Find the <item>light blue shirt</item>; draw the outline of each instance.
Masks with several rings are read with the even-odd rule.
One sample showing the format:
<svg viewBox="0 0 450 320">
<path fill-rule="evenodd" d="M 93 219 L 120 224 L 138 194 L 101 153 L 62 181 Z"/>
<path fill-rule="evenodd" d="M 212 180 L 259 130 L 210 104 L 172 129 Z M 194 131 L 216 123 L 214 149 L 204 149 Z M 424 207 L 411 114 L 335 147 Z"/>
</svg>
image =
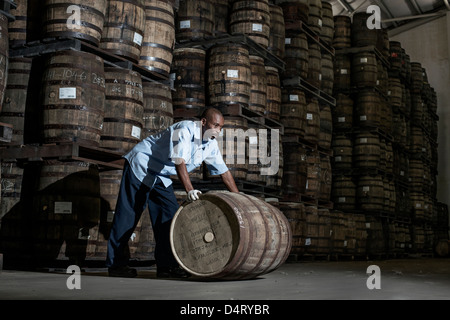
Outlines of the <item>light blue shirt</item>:
<svg viewBox="0 0 450 320">
<path fill-rule="evenodd" d="M 166 188 L 172 184 L 171 175 L 177 175 L 175 165 L 179 160 L 183 159 L 189 173 L 198 168 L 204 161 L 211 175 L 219 175 L 229 171 L 224 161 L 216 140 L 211 138 L 203 142 L 201 122 L 187 121 L 182 121 L 174 124 L 165 130 L 161 132 L 148 137 L 140 142 L 128 153 L 123 157 L 127 159 L 136 178 L 149 187 L 152 188 L 157 179 L 160 178 Z"/>
</svg>

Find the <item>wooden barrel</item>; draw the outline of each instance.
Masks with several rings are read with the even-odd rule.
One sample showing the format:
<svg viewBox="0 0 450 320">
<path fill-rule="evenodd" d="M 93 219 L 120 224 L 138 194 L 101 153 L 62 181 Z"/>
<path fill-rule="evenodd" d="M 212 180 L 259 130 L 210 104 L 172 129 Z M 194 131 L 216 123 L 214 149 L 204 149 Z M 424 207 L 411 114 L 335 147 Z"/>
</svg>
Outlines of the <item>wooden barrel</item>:
<svg viewBox="0 0 450 320">
<path fill-rule="evenodd" d="M 440 239 L 435 246 L 435 253 L 440 257 L 445 257 L 449 256 L 450 250 L 450 240 Z"/>
<path fill-rule="evenodd" d="M 380 92 L 381 94 L 385 95 L 389 95 L 390 84 L 389 83 L 389 76 L 388 69 L 379 59 L 377 62 L 378 73 L 377 78 L 377 83 L 376 87 Z"/>
<path fill-rule="evenodd" d="M 353 146 L 353 163 L 356 168 L 378 168 L 380 161 L 380 142 L 379 135 L 375 133 L 365 132 L 360 132 L 355 135 Z"/>
<path fill-rule="evenodd" d="M 282 8 L 286 27 L 286 30 L 296 30 L 296 24 L 299 20 L 307 24 L 309 15 L 309 0 L 286 1 L 284 0 L 282 1 L 277 1 Z"/>
<path fill-rule="evenodd" d="M 105 111 L 103 127 L 100 141 L 100 147 L 122 153 L 130 151 L 142 138 L 143 121 L 144 111 L 144 99 L 141 74 L 127 69 L 108 67 L 105 70 L 106 93 L 105 100 Z"/>
<path fill-rule="evenodd" d="M 18 0 L 14 2 L 18 5 L 16 9 L 11 9 L 10 13 L 15 17 L 15 21 L 10 21 L 8 27 L 9 39 L 9 43 L 11 47 L 23 45 L 27 42 L 27 20 L 28 16 L 27 12 L 28 6 L 28 0 Z"/>
<path fill-rule="evenodd" d="M 172 98 L 172 93 L 169 87 L 161 83 L 143 81 L 144 106 L 142 139 L 162 131 L 166 129 L 174 123 L 173 107 Z"/>
<path fill-rule="evenodd" d="M 337 130 L 341 130 L 346 131 L 353 129 L 353 124 L 354 102 L 350 96 L 343 93 L 338 93 L 336 97 L 336 106 L 333 110 L 333 128 Z"/>
<path fill-rule="evenodd" d="M 412 229 L 412 245 L 413 245 L 412 249 L 414 253 L 424 253 L 425 245 L 425 233 L 424 226 L 423 224 L 419 224 L 417 225 L 413 225 L 411 229 Z"/>
<path fill-rule="evenodd" d="M 388 91 L 389 101 L 394 111 L 399 111 L 402 106 L 403 92 L 402 87 L 401 80 L 398 78 L 389 77 L 389 89 Z"/>
<path fill-rule="evenodd" d="M 390 49 L 390 54 L 389 61 L 391 65 L 391 70 L 394 71 L 400 72 L 400 71 L 402 67 L 403 58 L 402 47 L 401 43 L 397 41 L 390 41 L 389 44 Z"/>
<path fill-rule="evenodd" d="M 270 155 L 268 156 L 273 157 L 278 156 L 278 172 L 274 174 L 268 175 L 266 177 L 266 186 L 272 188 L 279 190 L 281 189 L 284 170 L 283 146 L 283 145 L 282 141 L 280 141 L 278 145 L 274 145 L 274 148 L 270 148 Z M 270 168 L 271 163 L 265 166 Z M 271 145 L 271 139 L 269 144 Z"/>
<path fill-rule="evenodd" d="M 261 162 L 259 157 L 261 144 L 260 145 L 259 140 L 256 135 L 257 131 L 260 127 L 259 125 L 249 124 L 249 130 L 248 153 L 248 164 L 247 168 L 246 181 L 253 182 L 261 186 L 266 186 L 267 176 L 261 174 L 261 169 L 265 166 Z M 266 152 L 270 147 L 270 142 L 267 140 L 268 144 L 266 147 Z M 254 135 L 249 132 L 254 132 Z"/>
<path fill-rule="evenodd" d="M 346 214 L 342 212 L 336 211 L 332 211 L 327 209 L 330 213 L 330 254 L 335 255 L 343 254 L 345 250 L 348 246 L 346 242 L 347 238 L 348 219 Z"/>
<path fill-rule="evenodd" d="M 383 210 L 384 200 L 384 188 L 383 181 L 381 176 L 375 176 L 361 175 L 358 179 L 356 197 L 357 195 L 357 199 L 358 209 L 370 212 L 379 212 Z"/>
<path fill-rule="evenodd" d="M 11 210 L 14 206 L 20 202 L 22 193 L 23 177 L 24 173 L 24 169 L 18 166 L 16 162 L 1 161 L 1 191 L 0 214 L 0 219 L 6 216 Z"/>
<path fill-rule="evenodd" d="M 331 107 L 326 104 L 320 104 L 320 130 L 319 137 L 318 146 L 325 150 L 329 150 L 331 149 L 333 130 L 333 123 Z"/>
<path fill-rule="evenodd" d="M 319 209 L 314 206 L 305 206 L 306 218 L 306 234 L 305 245 L 306 253 L 311 254 L 324 255 L 328 255 L 330 252 L 330 234 L 331 226 L 330 215 L 329 210 L 325 209 Z"/>
<path fill-rule="evenodd" d="M 322 17 L 323 16 L 322 9 L 322 1 L 320 0 L 309 0 L 309 1 L 308 24 L 309 28 L 318 35 L 321 35 L 323 22 Z"/>
<path fill-rule="evenodd" d="M 13 125 L 13 135 L 10 144 L 15 144 L 20 145 L 24 144 L 25 118 L 26 105 L 28 93 L 28 88 L 32 63 L 32 58 L 14 58 L 9 61 L 7 86 L 6 87 L 4 101 L 0 115 L 0 122 L 7 123 Z"/>
<path fill-rule="evenodd" d="M 228 43 L 223 45 L 219 44 L 214 46 L 210 49 L 210 58 L 208 64 L 208 72 L 209 100 L 211 105 L 228 104 L 241 104 L 248 107 L 250 97 L 251 83 L 251 69 L 248 48 L 244 45 Z"/>
<path fill-rule="evenodd" d="M 175 73 L 174 90 L 172 96 L 174 112 L 174 117 L 178 119 L 183 119 L 200 116 L 205 108 L 206 104 L 205 72 L 206 62 L 206 51 L 198 48 L 180 48 L 174 50 L 174 57 L 172 67 L 172 74 Z"/>
<path fill-rule="evenodd" d="M 366 26 L 368 21 L 372 15 L 365 12 L 358 12 L 353 15 L 352 31 L 351 29 L 352 39 L 352 46 L 357 47 L 362 47 L 372 45 L 376 46 L 378 41 L 378 29 L 370 29 Z"/>
<path fill-rule="evenodd" d="M 337 92 L 341 91 L 346 92 L 350 89 L 352 84 L 351 71 L 352 71 L 351 66 L 352 60 L 350 55 L 344 54 L 340 54 L 335 56 L 334 63 L 334 82 L 333 87 Z"/>
<path fill-rule="evenodd" d="M 284 133 L 287 135 L 297 135 L 302 137 L 305 135 L 306 121 L 306 97 L 304 91 L 296 88 L 291 88 L 283 87 L 282 90 L 282 100 L 280 116 L 280 120 L 284 127 Z"/>
<path fill-rule="evenodd" d="M 145 0 L 109 0 L 107 8 L 103 32 L 100 44 L 100 48 L 116 55 L 121 56 L 131 61 L 136 63 L 140 60 L 142 44 L 145 30 L 146 20 Z"/>
<path fill-rule="evenodd" d="M 328 2 L 322 1 L 322 25 L 321 32 L 320 36 L 322 40 L 331 45 L 333 41 L 335 29 L 334 22 L 334 17 L 333 13 L 332 4 Z"/>
<path fill-rule="evenodd" d="M 43 134 L 45 143 L 76 141 L 91 145 L 99 146 L 104 117 L 105 91 L 105 83 L 103 59 L 90 53 L 71 51 L 61 51 L 52 54 L 47 60 L 45 72 L 43 78 L 42 100 L 43 120 Z"/>
<path fill-rule="evenodd" d="M 334 84 L 334 63 L 332 54 L 324 53 L 322 54 L 321 67 L 321 90 L 326 93 L 326 94 L 331 95 L 333 94 Z"/>
<path fill-rule="evenodd" d="M 214 27 L 213 29 L 216 36 L 224 35 L 228 34 L 229 26 L 229 18 L 231 7 L 230 3 L 232 3 L 228 0 L 217 0 L 219 1 L 215 1 L 215 8 L 214 10 L 215 14 L 214 23 Z"/>
<path fill-rule="evenodd" d="M 356 210 L 356 184 L 352 176 L 342 175 L 333 175 L 331 199 L 334 204 L 334 209 L 344 211 L 352 210 Z"/>
<path fill-rule="evenodd" d="M 43 23 L 44 27 L 43 34 L 45 38 L 58 37 L 72 37 L 87 41 L 98 46 L 102 36 L 107 8 L 109 1 L 105 0 L 95 1 L 69 0 L 45 0 L 45 14 Z M 79 24 L 76 23 L 77 13 L 77 6 L 79 9 Z M 71 6 L 75 6 L 73 9 L 68 12 Z"/>
<path fill-rule="evenodd" d="M 269 44 L 269 40 L 271 21 L 270 9 L 268 0 L 259 0 L 253 1 L 237 0 L 232 3 L 232 7 L 230 17 L 230 30 L 231 34 L 246 34 L 251 39 L 265 48 L 268 48 Z"/>
<path fill-rule="evenodd" d="M 264 114 L 269 118 L 279 121 L 280 119 L 282 98 L 281 95 L 281 86 L 279 72 L 277 68 L 269 66 L 265 66 L 266 73 L 267 79 L 267 108 Z"/>
<path fill-rule="evenodd" d="M 366 251 L 367 234 L 366 227 L 366 219 L 365 215 L 361 214 L 359 214 L 353 213 L 355 214 L 351 214 L 352 219 L 355 223 L 355 236 L 356 240 L 355 247 L 355 255 L 360 256 L 361 256 L 365 255 Z"/>
<path fill-rule="evenodd" d="M 332 171 L 331 160 L 329 156 L 321 156 L 320 159 L 320 187 L 319 196 L 318 198 L 323 201 L 329 202 L 331 198 L 332 184 Z"/>
<path fill-rule="evenodd" d="M 285 46 L 285 55 L 283 60 L 286 65 L 284 72 L 282 74 L 283 78 L 290 78 L 299 76 L 304 79 L 308 78 L 309 56 L 309 45 L 307 37 L 305 33 L 286 33 Z"/>
<path fill-rule="evenodd" d="M 305 252 L 305 235 L 306 219 L 305 206 L 303 203 L 295 202 L 280 202 L 280 209 L 287 219 L 289 223 L 292 233 L 292 237 L 291 254 L 299 255 L 303 255 Z"/>
<path fill-rule="evenodd" d="M 402 146 L 406 146 L 407 143 L 406 138 L 406 121 L 405 116 L 400 114 L 394 113 L 393 116 L 393 131 L 394 141 Z"/>
<path fill-rule="evenodd" d="M 363 52 L 354 54 L 352 58 L 352 81 L 355 86 L 359 88 L 364 87 L 376 87 L 377 83 L 378 75 L 378 71 L 376 55 L 373 53 L 367 52 Z"/>
<path fill-rule="evenodd" d="M 176 19 L 176 40 L 180 42 L 193 40 L 197 40 L 211 38 L 213 34 L 215 22 L 215 5 L 213 1 L 207 0 L 182 0 L 179 4 Z"/>
<path fill-rule="evenodd" d="M 334 17 L 334 33 L 332 45 L 337 49 L 348 48 L 352 46 L 352 38 L 351 34 L 352 28 L 352 24 L 351 17 L 344 15 L 338 15 Z"/>
<path fill-rule="evenodd" d="M 292 144 L 286 145 L 286 143 L 283 147 L 283 172 L 282 187 L 281 189 L 284 195 L 295 194 L 305 194 L 306 190 L 307 174 L 307 170 L 308 166 L 307 161 L 307 151 L 305 147 L 301 145 Z"/>
<path fill-rule="evenodd" d="M 71 261 L 79 263 L 84 261 L 86 257 L 87 243 L 92 228 L 98 225 L 100 216 L 100 188 L 98 166 L 83 162 L 70 162 L 46 161 L 42 164 L 39 180 L 38 192 L 34 198 L 33 206 L 37 209 L 34 217 L 33 248 L 37 259 L 57 259 L 60 252 Z M 65 242 L 65 246 L 61 245 Z"/>
<path fill-rule="evenodd" d="M 426 108 L 425 104 L 420 94 L 412 94 L 411 99 L 411 116 L 410 120 L 412 125 L 422 126 L 424 122 L 424 116 Z"/>
<path fill-rule="evenodd" d="M 381 112 L 380 107 L 380 97 L 377 91 L 371 90 L 361 90 L 357 93 L 357 97 L 355 100 L 355 119 L 359 127 L 379 127 L 380 123 Z"/>
<path fill-rule="evenodd" d="M 192 274 L 201 277 L 231 280 L 255 278 L 277 269 L 285 262 L 290 252 L 292 232 L 286 218 L 279 209 L 253 196 L 236 193 L 210 193 L 201 195 L 201 199 L 179 208 L 173 219 L 170 234 L 170 239 L 173 253 L 180 265 Z"/>
<path fill-rule="evenodd" d="M 422 64 L 418 62 L 411 62 L 411 85 L 410 87 L 411 93 L 415 93 L 419 94 L 422 92 L 424 80 Z"/>
<path fill-rule="evenodd" d="M 175 44 L 175 19 L 173 7 L 169 2 L 158 0 L 151 0 L 145 2 L 145 26 L 143 40 L 141 46 L 139 61 L 139 66 L 151 71 L 167 76 L 168 76 L 171 69 L 171 65 L 173 61 L 173 52 Z"/>
<path fill-rule="evenodd" d="M 284 59 L 285 49 L 285 25 L 283 13 L 283 9 L 279 6 L 274 4 L 269 4 L 269 8 L 271 16 L 270 21 L 271 21 L 270 26 L 269 40 L 269 44 L 267 50 L 280 59 Z"/>
<path fill-rule="evenodd" d="M 386 238 L 384 235 L 383 224 L 381 218 L 376 217 L 368 215 L 366 215 L 366 227 L 367 237 L 366 241 L 367 245 L 367 254 L 371 257 L 376 257 L 382 254 L 386 254 Z"/>
<path fill-rule="evenodd" d="M 351 169 L 353 166 L 353 142 L 352 138 L 344 134 L 340 134 L 334 133 L 332 141 L 332 148 L 334 156 L 333 159 L 333 167 L 337 169 Z"/>
<path fill-rule="evenodd" d="M 266 71 L 263 58 L 255 55 L 249 56 L 251 71 L 251 85 L 249 105 L 249 109 L 264 115 L 267 105 L 267 78 Z"/>
<path fill-rule="evenodd" d="M 7 85 L 8 75 L 9 51 L 8 25 L 8 18 L 4 15 L 0 13 L 0 112 L 3 103 L 4 97 L 4 93 Z"/>
<path fill-rule="evenodd" d="M 410 189 L 411 191 L 415 191 L 422 192 L 422 189 L 425 181 L 424 180 L 424 163 L 419 159 L 410 159 L 409 162 L 409 183 Z"/>
<path fill-rule="evenodd" d="M 313 144 L 317 144 L 319 142 L 320 134 L 320 107 L 317 98 L 312 98 L 307 101 L 306 110 L 305 134 L 304 139 Z"/>
<path fill-rule="evenodd" d="M 409 150 L 414 154 L 420 154 L 422 153 L 425 146 L 424 135 L 423 131 L 421 127 L 413 126 L 411 126 L 410 145 L 410 146 Z"/>
<path fill-rule="evenodd" d="M 313 86 L 317 88 L 317 89 L 321 89 L 322 79 L 322 55 L 321 50 L 319 45 L 314 43 L 310 43 L 308 49 L 309 56 L 308 69 L 308 75 L 306 80 Z"/>
<path fill-rule="evenodd" d="M 311 151 L 307 153 L 307 160 L 306 158 L 307 166 L 307 173 L 306 188 L 305 193 L 306 195 L 315 199 L 318 199 L 320 195 L 321 175 L 321 162 L 320 155 L 318 151 Z"/>
</svg>

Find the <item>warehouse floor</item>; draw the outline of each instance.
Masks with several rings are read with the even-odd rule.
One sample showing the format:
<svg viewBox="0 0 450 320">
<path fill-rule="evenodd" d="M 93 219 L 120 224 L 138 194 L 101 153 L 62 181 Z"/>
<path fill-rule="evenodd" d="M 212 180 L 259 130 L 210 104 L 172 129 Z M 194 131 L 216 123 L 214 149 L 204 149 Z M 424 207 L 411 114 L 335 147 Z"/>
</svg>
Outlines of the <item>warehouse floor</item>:
<svg viewBox="0 0 450 320">
<path fill-rule="evenodd" d="M 305 261 L 287 262 L 277 270 L 253 280 L 241 281 L 215 281 L 202 278 L 190 278 L 185 280 L 157 279 L 155 266 L 138 267 L 138 277 L 132 279 L 108 277 L 105 268 L 81 270 L 80 289 L 69 290 L 67 286 L 70 275 L 63 269 L 50 269 L 40 272 L 4 270 L 0 274 L 0 300 L 7 300 L 183 300 L 187 301 L 196 300 L 259 300 L 267 302 L 271 300 L 450 300 L 450 258 L 426 258 L 422 257 L 412 258 L 402 259 L 363 261 Z M 380 269 L 380 289 L 369 289 L 367 283 L 374 285 L 376 281 L 368 281 L 371 275 L 366 272 L 370 265 L 377 265 Z"/>
</svg>

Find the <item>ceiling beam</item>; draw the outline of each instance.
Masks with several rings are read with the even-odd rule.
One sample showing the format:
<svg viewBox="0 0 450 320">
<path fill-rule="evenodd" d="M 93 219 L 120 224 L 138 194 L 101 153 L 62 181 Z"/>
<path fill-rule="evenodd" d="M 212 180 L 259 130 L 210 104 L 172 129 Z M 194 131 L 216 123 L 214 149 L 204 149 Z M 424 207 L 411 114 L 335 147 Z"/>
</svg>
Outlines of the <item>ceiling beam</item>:
<svg viewBox="0 0 450 320">
<path fill-rule="evenodd" d="M 354 10 L 350 4 L 345 0 L 337 0 L 338 3 L 347 11 L 351 14 L 355 11 Z"/>
</svg>

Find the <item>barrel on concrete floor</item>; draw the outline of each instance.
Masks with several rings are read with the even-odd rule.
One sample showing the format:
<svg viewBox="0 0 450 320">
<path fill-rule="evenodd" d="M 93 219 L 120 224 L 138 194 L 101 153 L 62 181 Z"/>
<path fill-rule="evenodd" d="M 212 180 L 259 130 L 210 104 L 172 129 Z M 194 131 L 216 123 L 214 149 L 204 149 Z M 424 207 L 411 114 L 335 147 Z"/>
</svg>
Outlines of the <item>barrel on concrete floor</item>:
<svg viewBox="0 0 450 320">
<path fill-rule="evenodd" d="M 46 68 L 43 78 L 42 100 L 43 124 L 43 138 L 45 143 L 66 142 L 78 142 L 98 146 L 100 142 L 104 117 L 105 91 L 105 83 L 103 59 L 90 53 L 71 51 L 60 51 L 51 55 L 46 62 Z"/>
<path fill-rule="evenodd" d="M 48 38 L 55 37 L 73 37 L 88 41 L 98 46 L 101 39 L 105 21 L 105 17 L 109 1 L 103 0 L 98 1 L 88 0 L 45 0 L 44 37 Z M 80 18 L 78 24 L 75 17 Z"/>
<path fill-rule="evenodd" d="M 251 279 L 265 274 L 275 270 L 285 262 L 290 252 L 292 232 L 286 218 L 280 210 L 269 204 L 253 196 L 233 193 L 210 193 L 202 195 L 199 200 L 179 209 L 172 222 L 170 237 L 173 252 L 175 257 L 182 267 L 191 273 L 199 277 L 224 279 L 228 280 Z"/>
<path fill-rule="evenodd" d="M 206 105 L 205 71 L 206 59 L 206 51 L 200 48 L 180 48 L 174 50 L 174 57 L 172 67 L 172 73 L 175 73 L 174 90 L 172 96 L 174 111 L 174 117 L 178 119 L 183 119 L 197 117 L 201 115 Z"/>
<path fill-rule="evenodd" d="M 100 141 L 100 147 L 125 154 L 141 141 L 143 125 L 144 101 L 142 83 L 142 79 L 139 73 L 125 69 L 107 67 L 105 71 L 106 86 L 105 113 L 103 127 Z"/>
<path fill-rule="evenodd" d="M 33 207 L 36 211 L 33 219 L 34 223 L 33 234 L 34 242 L 33 246 L 37 261 L 42 260 L 56 260 L 65 256 L 75 263 L 81 263 L 86 259 L 87 242 L 92 228 L 98 225 L 100 216 L 100 188 L 98 166 L 83 162 L 71 162 L 45 161 L 42 166 L 39 181 L 39 190 L 34 197 Z"/>
<path fill-rule="evenodd" d="M 173 124 L 174 120 L 173 110 L 172 93 L 170 89 L 167 85 L 160 83 L 143 81 L 144 106 L 143 125 L 142 139 L 166 129 Z"/>
<path fill-rule="evenodd" d="M 292 245 L 290 250 L 291 254 L 299 255 L 303 255 L 305 251 L 305 238 L 306 226 L 305 205 L 300 202 L 280 202 L 280 209 L 287 219 L 289 223 L 292 233 Z"/>
<path fill-rule="evenodd" d="M 230 30 L 231 34 L 246 34 L 251 39 L 265 48 L 268 48 L 270 31 L 271 19 L 269 4 L 269 0 L 245 1 L 237 0 L 232 3 L 232 7 L 230 15 Z"/>
<path fill-rule="evenodd" d="M 209 101 L 211 105 L 228 104 L 241 104 L 248 107 L 250 97 L 251 83 L 251 69 L 248 48 L 244 45 L 228 43 L 230 44 L 220 44 L 213 46 L 210 50 L 210 56 L 208 64 L 208 71 Z"/>
<path fill-rule="evenodd" d="M 139 62 L 145 28 L 146 18 L 145 5 L 143 0 L 110 0 L 107 7 L 106 16 L 102 36 L 100 44 L 100 48 L 119 56 L 121 56 L 133 62 Z"/>
<path fill-rule="evenodd" d="M 32 63 L 32 58 L 14 58 L 9 60 L 8 75 L 8 81 L 5 92 L 4 101 L 0 115 L 0 122 L 7 123 L 13 125 L 13 135 L 10 143 L 20 145 L 24 144 L 25 117 L 26 105 L 28 94 L 28 88 Z"/>
<path fill-rule="evenodd" d="M 214 29 L 215 5 L 213 1 L 207 0 L 182 0 L 180 3 L 176 18 L 176 38 L 179 42 L 194 40 L 199 40 L 212 37 Z"/>
<path fill-rule="evenodd" d="M 170 71 L 173 58 L 173 51 L 175 43 L 175 20 L 173 7 L 170 3 L 163 1 L 155 0 L 151 0 L 145 2 L 145 27 L 139 61 L 139 66 L 163 75 L 168 76 Z"/>
<path fill-rule="evenodd" d="M 305 206 L 306 220 L 305 250 L 307 254 L 321 255 L 328 255 L 330 252 L 330 244 L 331 228 L 330 213 L 328 209 L 320 209 L 315 206 Z"/>
</svg>

